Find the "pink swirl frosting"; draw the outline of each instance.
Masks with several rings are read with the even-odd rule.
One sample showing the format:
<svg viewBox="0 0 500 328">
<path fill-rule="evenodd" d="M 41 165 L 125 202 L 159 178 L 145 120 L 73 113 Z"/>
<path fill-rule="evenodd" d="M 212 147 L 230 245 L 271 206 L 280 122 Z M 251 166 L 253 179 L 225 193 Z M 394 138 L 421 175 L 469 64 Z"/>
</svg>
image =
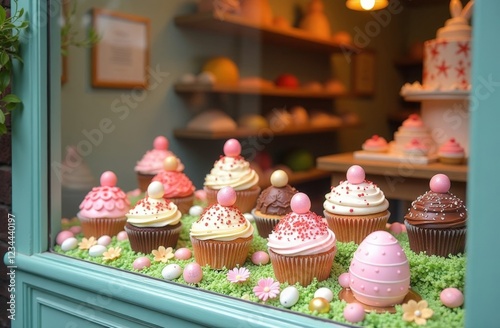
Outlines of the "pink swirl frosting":
<svg viewBox="0 0 500 328">
<path fill-rule="evenodd" d="M 79 207 L 80 211 L 77 215 L 78 217 L 91 218 L 116 218 L 125 217 L 125 214 L 130 210 L 130 203 L 125 193 L 120 188 L 115 186 L 116 182 L 116 177 L 113 172 L 108 171 L 101 174 L 101 186 L 93 188 L 85 197 Z"/>
<path fill-rule="evenodd" d="M 152 181 L 158 181 L 162 183 L 164 187 L 164 197 L 168 199 L 173 198 L 182 197 L 186 197 L 191 195 L 195 192 L 195 187 L 191 181 L 184 173 L 175 171 L 162 171 L 153 177 Z"/>
<path fill-rule="evenodd" d="M 409 128 L 420 128 L 424 126 L 424 124 L 419 115 L 417 114 L 411 114 L 402 124 L 404 127 Z"/>
<path fill-rule="evenodd" d="M 462 148 L 460 144 L 453 138 L 451 138 L 451 139 L 444 143 L 439 149 L 439 153 L 442 154 L 452 154 L 463 155 L 464 153 L 464 148 Z"/>
<path fill-rule="evenodd" d="M 373 135 L 372 137 L 368 139 L 363 143 L 362 148 L 365 150 L 383 150 L 387 148 L 388 146 L 387 142 L 384 138 L 377 135 Z"/>
<path fill-rule="evenodd" d="M 169 156 L 175 156 L 172 152 L 168 150 L 168 139 L 162 136 L 157 136 L 154 141 L 154 149 L 147 151 L 141 159 L 142 160 L 138 161 L 134 169 L 136 172 L 144 174 L 153 175 L 160 173 L 163 170 L 165 158 Z M 177 171 L 184 171 L 184 166 L 180 160 L 178 162 Z"/>
</svg>

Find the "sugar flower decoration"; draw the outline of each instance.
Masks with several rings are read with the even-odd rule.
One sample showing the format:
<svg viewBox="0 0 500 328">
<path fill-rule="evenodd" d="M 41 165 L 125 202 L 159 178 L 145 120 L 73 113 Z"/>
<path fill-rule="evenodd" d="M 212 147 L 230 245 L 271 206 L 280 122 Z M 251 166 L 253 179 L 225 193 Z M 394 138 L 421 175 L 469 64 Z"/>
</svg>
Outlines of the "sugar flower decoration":
<svg viewBox="0 0 500 328">
<path fill-rule="evenodd" d="M 107 261 L 109 260 L 113 260 L 119 257 L 120 257 L 122 248 L 118 247 L 114 248 L 115 247 L 112 247 L 107 250 L 107 251 L 103 253 L 103 259 Z"/>
<path fill-rule="evenodd" d="M 157 249 L 159 250 L 153 250 L 152 253 L 154 256 L 154 261 L 162 262 L 164 263 L 168 262 L 168 260 L 174 257 L 174 253 L 172 247 L 165 248 L 164 246 L 161 246 Z"/>
<path fill-rule="evenodd" d="M 85 238 L 83 238 L 81 242 L 77 245 L 79 245 L 79 249 L 84 250 L 90 249 L 93 246 L 97 244 L 95 237 L 90 237 L 89 239 Z"/>
<path fill-rule="evenodd" d="M 244 282 L 245 281 L 249 278 L 250 274 L 249 270 L 245 268 L 235 268 L 233 269 L 228 271 L 227 275 L 227 279 L 232 283 Z"/>
<path fill-rule="evenodd" d="M 418 304 L 415 300 L 411 300 L 407 303 L 402 305 L 403 312 L 403 320 L 411 322 L 412 320 L 418 325 L 425 325 L 427 320 L 433 315 L 433 310 L 428 307 L 427 301 L 423 300 L 419 301 Z"/>
<path fill-rule="evenodd" d="M 258 298 L 263 301 L 274 298 L 280 293 L 279 284 L 279 282 L 275 282 L 272 278 L 264 278 L 259 280 L 257 286 L 253 287 L 253 291 Z"/>
</svg>

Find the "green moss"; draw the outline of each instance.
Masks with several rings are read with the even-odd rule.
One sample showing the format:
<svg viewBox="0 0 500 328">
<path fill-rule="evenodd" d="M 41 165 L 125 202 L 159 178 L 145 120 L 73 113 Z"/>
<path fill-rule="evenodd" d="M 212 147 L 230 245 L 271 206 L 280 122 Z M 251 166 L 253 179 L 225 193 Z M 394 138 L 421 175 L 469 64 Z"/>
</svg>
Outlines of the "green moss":
<svg viewBox="0 0 500 328">
<path fill-rule="evenodd" d="M 466 260 L 464 256 L 445 258 L 414 253 L 409 248 L 407 235 L 403 234 L 396 236 L 407 255 L 411 268 L 411 287 L 429 302 L 429 307 L 434 310 L 434 316 L 427 321 L 426 327 L 464 327 L 464 308 L 450 309 L 442 305 L 439 299 L 440 292 L 446 287 L 455 287 L 463 291 Z M 344 323 L 343 311 L 346 303 L 335 298 L 330 304 L 330 311 L 325 314 L 310 313 L 309 308 L 309 303 L 317 289 L 321 287 L 326 287 L 331 289 L 336 296 L 341 290 L 341 286 L 337 283 L 338 276 L 348 270 L 353 254 L 358 247 L 355 243 L 338 243 L 338 249 L 329 279 L 319 282 L 315 280 L 308 286 L 295 285 L 299 291 L 299 301 L 288 310 Z M 212 270 L 208 267 L 203 267 L 203 279 L 196 287 L 237 298 L 244 298 L 254 302 L 260 302 L 253 292 L 253 288 L 260 278 L 275 277 L 271 264 L 257 266 L 252 263 L 249 256 L 244 266 L 251 272 L 250 278 L 245 282 L 234 284 L 227 280 L 227 269 L 219 270 Z M 133 252 L 128 241 L 118 241 L 114 236 L 109 247 L 122 247 L 122 256 L 112 261 L 105 261 L 100 257 L 88 257 L 88 251 L 76 249 L 64 253 L 59 246 L 54 247 L 56 252 L 87 261 L 134 272 L 132 263 L 139 255 Z M 416 324 L 403 321 L 401 306 L 396 306 L 397 312 L 393 314 L 385 313 L 381 314 L 371 313 L 366 315 L 365 320 L 356 325 L 368 327 L 417 327 Z M 167 264 L 176 263 L 182 267 L 195 260 L 171 260 L 167 263 L 155 262 L 153 254 L 145 254 L 151 261 L 151 267 L 143 269 L 140 273 L 155 278 L 162 279 L 161 271 Z M 186 215 L 182 217 L 183 227 L 177 247 L 191 247 L 189 239 L 189 227 L 198 217 Z M 260 250 L 267 250 L 266 240 L 255 233 L 250 253 Z M 268 300 L 265 304 L 283 309 L 278 299 Z M 174 281 L 181 284 L 187 284 L 181 276 Z M 281 291 L 289 285 L 285 283 L 281 285 Z"/>
</svg>

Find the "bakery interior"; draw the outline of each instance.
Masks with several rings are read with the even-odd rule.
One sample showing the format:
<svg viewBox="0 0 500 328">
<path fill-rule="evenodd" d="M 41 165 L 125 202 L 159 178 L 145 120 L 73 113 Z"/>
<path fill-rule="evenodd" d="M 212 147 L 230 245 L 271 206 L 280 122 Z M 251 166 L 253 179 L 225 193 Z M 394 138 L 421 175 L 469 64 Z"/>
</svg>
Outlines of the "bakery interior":
<svg viewBox="0 0 500 328">
<path fill-rule="evenodd" d="M 348 8 L 345 1 L 321 0 L 245 0 L 249 2 L 264 3 L 269 7 L 252 10 L 254 15 L 272 15 L 273 29 L 245 28 L 218 12 L 239 1 L 150 0 L 147 4 L 131 1 L 85 1 L 64 3 L 75 11 L 68 16 L 79 30 L 76 38 L 87 37 L 97 8 L 120 13 L 133 20 L 145 18 L 149 29 L 145 55 L 148 64 L 147 85 L 128 85 L 119 79 L 108 85 L 95 82 L 96 59 L 91 46 L 68 45 L 66 55 L 59 59 L 61 72 L 60 99 L 54 102 L 60 109 L 60 117 L 51 119 L 51 132 L 47 135 L 52 148 L 49 168 L 56 172 L 63 162 L 78 163 L 78 169 L 91 176 L 93 185 L 98 185 L 100 173 L 110 170 L 116 174 L 120 188 L 131 193 L 139 187 L 134 167 L 158 136 L 167 137 L 168 147 L 185 165 L 184 172 L 198 189 L 202 189 L 206 175 L 223 152 L 224 142 L 236 137 L 241 143 L 242 153 L 259 173 L 261 187 L 266 188 L 273 169 L 283 169 L 288 173 L 290 184 L 310 196 L 313 212 L 322 213 L 325 194 L 345 177 L 345 171 L 319 168 L 317 159 L 337 154 L 349 154 L 360 150 L 365 140 L 376 135 L 392 141 L 397 128 L 413 113 L 420 113 L 420 101 L 407 100 L 400 94 L 402 85 L 422 80 L 423 42 L 435 38 L 436 32 L 450 16 L 449 0 L 390 0 L 387 7 L 377 10 L 355 10 Z M 53 183 L 49 203 L 54 209 L 51 214 L 66 218 L 74 217 L 89 188 L 72 188 L 71 170 L 52 174 Z M 318 3 L 329 24 L 330 42 L 314 35 L 324 33 L 324 27 L 313 21 L 312 33 L 288 38 L 290 26 L 297 28 L 306 17 L 311 3 Z M 389 222 L 401 222 L 412 200 L 428 190 L 428 180 L 400 198 L 389 198 L 391 216 Z M 467 165 L 471 162 L 451 167 L 452 191 L 466 201 Z M 235 76 L 228 59 L 236 65 L 239 86 L 217 88 L 217 77 Z M 272 312 L 255 322 L 246 321 L 247 326 L 273 326 L 270 318 L 280 316 Z M 50 219 L 47 228 L 51 245 L 62 224 Z M 216 74 L 202 74 L 214 59 L 222 57 L 223 65 L 215 68 Z M 382 173 L 375 176 L 385 188 L 398 181 Z M 335 320 L 318 322 L 319 326 L 337 324 Z M 287 324 L 293 326 L 293 318 L 286 315 Z M 459 131 L 468 138 L 468 127 Z M 304 327 L 315 321 L 303 321 Z M 197 20 L 197 15 L 211 18 Z M 11 325 L 21 327 L 18 322 L 12 321 Z M 471 25 L 478 19 L 472 16 Z M 401 165 L 399 171 L 409 168 Z"/>
</svg>

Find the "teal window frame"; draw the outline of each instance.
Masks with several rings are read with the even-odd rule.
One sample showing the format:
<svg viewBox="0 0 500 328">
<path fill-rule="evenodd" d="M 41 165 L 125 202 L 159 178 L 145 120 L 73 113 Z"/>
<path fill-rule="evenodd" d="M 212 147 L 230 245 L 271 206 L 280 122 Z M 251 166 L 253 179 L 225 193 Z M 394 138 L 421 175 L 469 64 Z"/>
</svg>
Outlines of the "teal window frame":
<svg viewBox="0 0 500 328">
<path fill-rule="evenodd" d="M 106 306 L 119 308 L 124 303 L 151 310 L 154 314 L 143 318 L 147 321 L 160 322 L 167 316 L 197 324 L 215 325 L 223 321 L 226 325 L 262 326 L 332 326 L 332 322 L 326 323 L 314 318 L 230 298 L 171 283 L 167 283 L 69 258 L 49 252 L 50 237 L 54 237 L 60 228 L 58 209 L 49 207 L 50 196 L 60 200 L 60 185 L 56 180 L 49 180 L 49 148 L 53 157 L 59 157 L 60 127 L 60 53 L 52 51 L 48 56 L 48 48 L 59 49 L 57 14 L 52 13 L 46 20 L 47 0 L 19 0 L 19 5 L 25 10 L 30 26 L 28 33 L 22 36 L 22 55 L 24 63 L 15 65 L 14 90 L 23 100 L 23 109 L 14 111 L 12 124 L 13 198 L 13 213 L 16 218 L 16 263 L 18 270 L 37 277 L 54 281 L 99 295 L 105 293 L 110 300 Z M 495 315 L 499 293 L 497 285 L 500 274 L 500 260 L 494 243 L 499 230 L 497 190 L 500 180 L 496 170 L 500 157 L 495 151 L 500 140 L 497 125 L 500 120 L 500 96 L 494 81 L 500 81 L 500 66 L 495 55 L 500 53 L 500 42 L 495 42 L 500 25 L 496 16 L 500 9 L 500 2 L 495 0 L 477 0 L 474 8 L 473 61 L 473 85 L 471 107 L 471 148 L 468 179 L 468 197 L 469 219 L 467 248 L 466 323 L 468 327 L 489 327 L 499 323 Z M 50 36 L 48 26 L 52 27 Z"/>
</svg>

